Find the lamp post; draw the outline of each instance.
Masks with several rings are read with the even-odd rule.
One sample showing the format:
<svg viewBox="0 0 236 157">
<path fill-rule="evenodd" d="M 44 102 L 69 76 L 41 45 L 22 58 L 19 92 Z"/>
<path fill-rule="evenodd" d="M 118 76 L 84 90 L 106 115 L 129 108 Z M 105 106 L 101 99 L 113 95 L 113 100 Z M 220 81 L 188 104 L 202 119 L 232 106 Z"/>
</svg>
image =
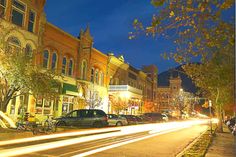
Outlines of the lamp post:
<svg viewBox="0 0 236 157">
<path fill-rule="evenodd" d="M 212 111 L 211 110 L 212 106 L 212 102 L 213 101 L 209 100 L 209 105 L 210 119 L 210 132 L 212 136 Z"/>
</svg>

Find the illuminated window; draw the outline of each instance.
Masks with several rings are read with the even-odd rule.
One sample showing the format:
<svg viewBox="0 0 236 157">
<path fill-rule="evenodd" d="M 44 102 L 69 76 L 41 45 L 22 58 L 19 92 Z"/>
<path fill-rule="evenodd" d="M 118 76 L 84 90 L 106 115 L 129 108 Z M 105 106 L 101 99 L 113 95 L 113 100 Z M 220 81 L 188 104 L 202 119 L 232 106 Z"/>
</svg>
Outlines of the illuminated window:
<svg viewBox="0 0 236 157">
<path fill-rule="evenodd" d="M 104 74 L 101 72 L 100 71 L 99 83 L 102 87 L 104 84 Z"/>
<path fill-rule="evenodd" d="M 48 68 L 49 54 L 48 50 L 45 50 L 43 53 L 43 68 Z"/>
<path fill-rule="evenodd" d="M 24 22 L 25 7 L 26 6 L 17 0 L 13 0 L 12 3 L 12 23 L 16 24 L 17 25 L 22 27 Z"/>
<path fill-rule="evenodd" d="M 98 84 L 99 82 L 99 76 L 97 68 L 95 71 L 95 83 Z"/>
<path fill-rule="evenodd" d="M 94 68 L 92 68 L 91 71 L 91 80 L 90 81 L 94 83 Z"/>
<path fill-rule="evenodd" d="M 29 33 L 30 32 L 34 32 L 34 28 L 35 18 L 35 13 L 34 12 L 30 10 L 29 15 L 28 28 Z"/>
<path fill-rule="evenodd" d="M 62 74 L 64 74 L 65 76 L 66 72 L 66 66 L 67 62 L 66 57 L 63 57 L 62 66 Z"/>
<path fill-rule="evenodd" d="M 6 4 L 6 0 L 0 0 L 0 19 L 2 16 L 3 18 L 5 14 Z"/>
<path fill-rule="evenodd" d="M 73 61 L 74 60 L 70 59 L 69 66 L 69 71 L 68 72 L 69 76 L 72 76 L 73 74 Z"/>
<path fill-rule="evenodd" d="M 52 60 L 51 67 L 52 70 L 56 69 L 57 63 L 57 55 L 55 51 L 52 56 Z"/>
<path fill-rule="evenodd" d="M 32 47 L 28 44 L 27 43 L 25 50 L 25 55 L 29 57 L 32 57 Z"/>
</svg>

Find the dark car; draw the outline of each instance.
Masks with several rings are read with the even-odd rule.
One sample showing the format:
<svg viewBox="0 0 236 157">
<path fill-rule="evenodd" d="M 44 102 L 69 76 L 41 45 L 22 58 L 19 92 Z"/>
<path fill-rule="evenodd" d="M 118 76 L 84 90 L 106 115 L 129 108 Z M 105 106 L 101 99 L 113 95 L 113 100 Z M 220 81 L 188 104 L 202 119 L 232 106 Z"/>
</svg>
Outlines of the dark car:
<svg viewBox="0 0 236 157">
<path fill-rule="evenodd" d="M 82 109 L 78 110 L 74 110 L 70 112 L 64 116 L 62 117 L 56 118 L 57 122 L 57 126 L 84 126 L 101 127 L 106 126 L 108 125 L 107 116 L 105 112 L 101 110 L 97 109 Z"/>
<path fill-rule="evenodd" d="M 131 115 L 119 115 L 122 117 L 126 118 L 126 119 L 128 123 L 128 125 L 137 124 L 138 122 L 135 116 Z"/>
<path fill-rule="evenodd" d="M 144 113 L 144 115 L 143 116 L 147 118 L 145 119 L 149 122 L 160 122 L 167 121 L 166 118 L 167 120 L 166 116 L 167 117 L 166 115 L 159 113 L 153 112 L 155 113 Z"/>
</svg>

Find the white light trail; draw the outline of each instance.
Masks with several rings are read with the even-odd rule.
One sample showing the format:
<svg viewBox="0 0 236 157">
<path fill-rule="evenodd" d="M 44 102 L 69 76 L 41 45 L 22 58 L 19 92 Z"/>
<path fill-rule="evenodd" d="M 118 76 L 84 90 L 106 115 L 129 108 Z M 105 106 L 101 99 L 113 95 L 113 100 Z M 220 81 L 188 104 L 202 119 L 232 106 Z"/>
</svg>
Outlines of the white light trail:
<svg viewBox="0 0 236 157">
<path fill-rule="evenodd" d="M 128 126 L 116 128 L 110 128 L 95 130 L 90 130 L 78 132 L 71 132 L 60 134 L 51 135 L 35 137 L 16 140 L 16 141 L 13 140 L 8 143 L 6 142 L 8 141 L 4 141 L 0 143 L 2 145 L 6 144 L 11 144 L 21 142 L 26 142 L 21 140 L 24 140 L 33 141 L 52 138 L 71 136 L 78 135 L 82 135 L 94 133 L 103 133 L 103 134 L 94 135 L 79 137 L 71 139 L 45 143 L 41 144 L 37 144 L 29 146 L 8 149 L 0 151 L 0 156 L 4 157 L 11 156 L 21 155 L 30 153 L 40 151 L 67 146 L 80 143 L 96 140 L 106 138 L 131 134 L 148 131 L 151 134 L 156 135 L 156 133 L 166 132 L 173 131 L 177 129 L 183 129 L 181 128 L 191 127 L 192 125 L 205 124 L 209 121 L 205 120 L 192 120 L 190 121 L 178 122 L 162 123 L 152 124 L 148 124 L 132 126 Z M 105 133 L 108 131 L 116 131 L 118 132 Z"/>
</svg>

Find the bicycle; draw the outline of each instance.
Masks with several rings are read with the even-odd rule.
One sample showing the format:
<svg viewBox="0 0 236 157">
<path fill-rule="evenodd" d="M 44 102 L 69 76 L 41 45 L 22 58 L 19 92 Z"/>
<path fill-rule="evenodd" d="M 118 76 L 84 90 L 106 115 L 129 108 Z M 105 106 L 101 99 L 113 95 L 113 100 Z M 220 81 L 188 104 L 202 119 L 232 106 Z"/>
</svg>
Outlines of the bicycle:
<svg viewBox="0 0 236 157">
<path fill-rule="evenodd" d="M 56 125 L 53 121 L 53 119 L 51 115 L 48 115 L 46 120 L 41 124 L 43 125 L 38 125 L 35 130 L 34 134 L 43 133 L 47 133 L 45 134 L 52 133 L 56 132 Z"/>
<path fill-rule="evenodd" d="M 17 122 L 16 126 L 17 126 L 16 130 L 21 131 L 32 131 L 33 134 L 35 134 L 35 128 L 37 127 L 36 123 L 32 122 L 25 121 L 23 122 Z"/>
</svg>

